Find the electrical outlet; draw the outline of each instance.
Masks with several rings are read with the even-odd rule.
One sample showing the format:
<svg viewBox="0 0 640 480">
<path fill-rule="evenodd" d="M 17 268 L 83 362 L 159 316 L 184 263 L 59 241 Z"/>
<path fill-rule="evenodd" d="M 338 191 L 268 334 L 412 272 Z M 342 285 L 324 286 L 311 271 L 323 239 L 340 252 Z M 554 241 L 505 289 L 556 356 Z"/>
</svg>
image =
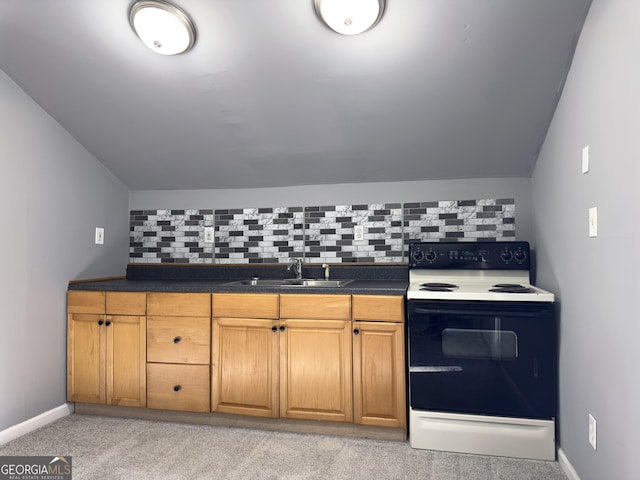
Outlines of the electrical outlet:
<svg viewBox="0 0 640 480">
<path fill-rule="evenodd" d="M 214 227 L 205 227 L 204 230 L 204 242 L 207 243 L 213 243 L 214 241 Z"/>
<path fill-rule="evenodd" d="M 100 245 L 104 244 L 104 228 L 102 227 L 96 227 L 95 232 L 95 243 L 96 245 Z"/>
<path fill-rule="evenodd" d="M 589 419 L 589 423 L 588 436 L 589 442 L 593 449 L 596 450 L 597 432 L 597 428 L 596 430 L 597 424 L 596 420 L 590 413 L 588 417 Z"/>
<path fill-rule="evenodd" d="M 598 226 L 597 207 L 590 207 L 589 210 L 589 237 L 598 237 Z"/>
<path fill-rule="evenodd" d="M 364 239 L 364 227 L 361 225 L 355 225 L 354 228 L 354 241 L 363 241 Z"/>
</svg>

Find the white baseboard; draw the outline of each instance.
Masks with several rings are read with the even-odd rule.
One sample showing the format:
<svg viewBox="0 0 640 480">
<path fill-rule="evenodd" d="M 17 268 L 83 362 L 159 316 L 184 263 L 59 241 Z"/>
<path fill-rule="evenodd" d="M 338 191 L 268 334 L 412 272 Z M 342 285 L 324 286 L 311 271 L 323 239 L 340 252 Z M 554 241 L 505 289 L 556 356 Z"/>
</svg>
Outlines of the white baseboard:
<svg viewBox="0 0 640 480">
<path fill-rule="evenodd" d="M 0 446 L 8 442 L 24 435 L 56 420 L 71 414 L 74 410 L 74 403 L 66 403 L 57 407 L 56 407 L 37 416 L 8 428 L 0 432 Z"/>
<path fill-rule="evenodd" d="M 571 464 L 561 448 L 558 448 L 557 453 L 558 462 L 561 467 L 563 471 L 567 476 L 569 480 L 580 480 L 579 476 Z"/>
</svg>

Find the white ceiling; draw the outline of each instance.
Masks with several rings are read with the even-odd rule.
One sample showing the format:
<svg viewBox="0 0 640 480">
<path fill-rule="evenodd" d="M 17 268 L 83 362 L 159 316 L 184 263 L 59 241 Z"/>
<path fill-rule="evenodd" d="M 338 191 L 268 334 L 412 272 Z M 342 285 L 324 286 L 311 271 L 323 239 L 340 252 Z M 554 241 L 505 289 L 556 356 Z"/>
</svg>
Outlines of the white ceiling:
<svg viewBox="0 0 640 480">
<path fill-rule="evenodd" d="M 247 188 L 359 182 L 529 176 L 553 114 L 591 0 L 388 0 L 383 18 L 374 29 L 359 36 L 340 36 L 327 28 L 315 17 L 312 0 L 174 0 L 191 15 L 199 33 L 195 47 L 187 54 L 170 57 L 154 54 L 139 41 L 128 24 L 129 0 L 0 0 L 0 68 L 132 190 Z"/>
</svg>

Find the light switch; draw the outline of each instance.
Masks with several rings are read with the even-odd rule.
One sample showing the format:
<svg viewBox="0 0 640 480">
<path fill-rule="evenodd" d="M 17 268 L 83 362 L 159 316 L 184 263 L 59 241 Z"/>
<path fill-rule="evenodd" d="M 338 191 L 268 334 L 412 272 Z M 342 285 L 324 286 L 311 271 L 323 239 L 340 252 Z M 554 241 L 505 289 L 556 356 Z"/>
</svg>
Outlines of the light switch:
<svg viewBox="0 0 640 480">
<path fill-rule="evenodd" d="M 586 145 L 582 150 L 582 172 L 583 174 L 588 172 L 589 170 L 589 145 Z"/>
<path fill-rule="evenodd" d="M 589 208 L 589 237 L 597 237 L 597 225 L 598 221 L 597 216 L 597 207 L 593 207 Z"/>
<path fill-rule="evenodd" d="M 95 243 L 96 245 L 100 245 L 104 244 L 104 228 L 102 227 L 96 227 L 95 232 Z"/>
</svg>

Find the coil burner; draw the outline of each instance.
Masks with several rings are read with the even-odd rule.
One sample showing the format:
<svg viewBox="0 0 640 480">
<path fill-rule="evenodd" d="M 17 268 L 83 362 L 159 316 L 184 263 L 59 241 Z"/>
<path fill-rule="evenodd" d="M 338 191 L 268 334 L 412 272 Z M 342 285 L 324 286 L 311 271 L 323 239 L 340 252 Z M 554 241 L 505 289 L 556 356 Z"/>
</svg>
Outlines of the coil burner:
<svg viewBox="0 0 640 480">
<path fill-rule="evenodd" d="M 420 290 L 429 291 L 433 291 L 450 292 L 460 287 L 457 285 L 449 283 L 431 282 L 427 282 L 429 283 L 424 283 L 420 285 Z"/>
<path fill-rule="evenodd" d="M 535 291 L 532 288 L 518 284 L 508 284 L 499 284 L 493 285 L 493 288 L 489 289 L 490 292 L 505 293 L 531 293 Z"/>
</svg>

